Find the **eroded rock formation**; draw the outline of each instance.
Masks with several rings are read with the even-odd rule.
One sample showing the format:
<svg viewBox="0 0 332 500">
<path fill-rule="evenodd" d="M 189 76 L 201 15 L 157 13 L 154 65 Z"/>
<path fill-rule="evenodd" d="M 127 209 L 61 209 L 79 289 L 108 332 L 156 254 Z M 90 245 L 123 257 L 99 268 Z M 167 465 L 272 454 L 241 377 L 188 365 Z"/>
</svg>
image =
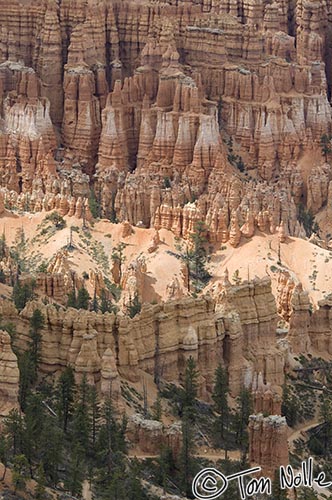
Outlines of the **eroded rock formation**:
<svg viewBox="0 0 332 500">
<path fill-rule="evenodd" d="M 48 204 L 49 197 L 64 196 L 63 210 L 75 210 L 72 198 L 84 205 L 92 181 L 104 216 L 150 227 L 166 227 L 185 237 L 199 218 L 207 223 L 210 242 L 238 245 L 242 237 L 251 238 L 257 230 L 274 233 L 279 228 L 281 242 L 288 235 L 304 236 L 303 229 L 298 222 L 297 207 L 301 201 L 314 213 L 326 209 L 331 170 L 320 156 L 320 138 L 331 130 L 331 108 L 327 97 L 331 80 L 329 30 L 331 4 L 314 2 L 270 3 L 220 0 L 140 2 L 68 2 L 9 2 L 1 0 L 0 87 L 0 160 L 1 186 L 23 198 L 12 204 L 34 212 Z"/>
<path fill-rule="evenodd" d="M 180 422 L 167 426 L 158 421 L 144 419 L 140 414 L 135 414 L 129 418 L 127 436 L 132 445 L 137 446 L 143 453 L 154 455 L 158 455 L 164 446 L 168 448 L 173 452 L 173 457 L 177 457 L 180 452 L 182 444 L 182 435 L 181 424 Z"/>
<path fill-rule="evenodd" d="M 275 391 L 279 392 L 284 380 L 284 354 L 278 349 L 276 341 L 276 307 L 271 290 L 271 283 L 267 278 L 238 286 L 229 286 L 218 293 L 215 299 L 204 297 L 198 299 L 186 298 L 157 305 L 143 304 L 142 312 L 132 319 L 121 314 L 97 313 L 82 310 L 57 308 L 40 302 L 30 302 L 18 316 L 13 306 L 3 300 L 1 313 L 5 320 L 15 321 L 20 347 L 24 349 L 28 346 L 29 321 L 35 308 L 39 308 L 46 319 L 42 332 L 41 362 L 40 367 L 44 373 L 54 374 L 70 364 L 74 368 L 77 381 L 85 374 L 90 383 L 95 384 L 104 395 L 113 394 L 116 400 L 120 395 L 119 376 L 133 382 L 140 380 L 142 370 L 154 376 L 155 380 L 163 379 L 175 383 L 182 382 L 187 359 L 192 356 L 196 360 L 200 375 L 200 396 L 207 399 L 212 390 L 215 370 L 220 362 L 225 365 L 229 373 L 230 390 L 233 396 L 238 395 L 244 383 L 256 392 L 257 407 L 276 408 L 278 399 Z"/>
<path fill-rule="evenodd" d="M 8 333 L 0 330 L 0 406 L 0 416 L 6 415 L 13 409 L 18 407 L 19 377 L 19 372 L 17 358 L 12 350 L 10 337 Z"/>
<path fill-rule="evenodd" d="M 288 439 L 288 428 L 285 417 L 281 417 L 276 415 L 272 415 L 265 417 L 261 414 L 250 416 L 249 423 L 249 461 L 253 464 L 259 464 L 262 468 L 262 475 L 273 478 L 276 470 L 282 465 L 286 466 L 289 462 L 287 437 Z"/>
</svg>

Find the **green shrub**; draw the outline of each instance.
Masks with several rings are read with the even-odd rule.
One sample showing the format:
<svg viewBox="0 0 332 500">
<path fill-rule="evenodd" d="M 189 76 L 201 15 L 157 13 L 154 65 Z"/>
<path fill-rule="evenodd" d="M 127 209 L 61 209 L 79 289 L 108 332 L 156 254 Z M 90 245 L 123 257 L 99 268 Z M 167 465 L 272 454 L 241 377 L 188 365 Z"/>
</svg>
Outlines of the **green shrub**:
<svg viewBox="0 0 332 500">
<path fill-rule="evenodd" d="M 55 226 L 57 230 L 61 230 L 65 228 L 66 226 L 66 222 L 64 218 L 57 212 L 53 212 L 45 217 L 45 220 L 48 221 L 52 222 L 54 226 Z"/>
</svg>

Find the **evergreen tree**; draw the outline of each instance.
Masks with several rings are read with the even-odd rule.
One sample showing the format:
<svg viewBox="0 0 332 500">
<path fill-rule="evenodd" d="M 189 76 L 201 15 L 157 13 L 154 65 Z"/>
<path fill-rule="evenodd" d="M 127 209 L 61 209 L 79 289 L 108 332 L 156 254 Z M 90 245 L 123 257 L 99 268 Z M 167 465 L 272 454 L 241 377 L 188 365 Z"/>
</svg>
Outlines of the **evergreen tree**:
<svg viewBox="0 0 332 500">
<path fill-rule="evenodd" d="M 102 416 L 103 422 L 100 428 L 98 436 L 99 449 L 100 457 L 104 457 L 104 464 L 110 465 L 112 461 L 112 455 L 118 453 L 125 453 L 126 449 L 125 435 L 126 431 L 126 420 L 124 417 L 121 426 L 117 421 L 115 412 L 111 400 L 109 399 L 105 401 L 102 411 Z"/>
<path fill-rule="evenodd" d="M 141 483 L 139 479 L 140 473 L 140 463 L 136 460 L 131 461 L 131 468 L 127 475 L 129 476 L 126 482 L 127 496 L 128 500 L 149 500 L 145 493 Z"/>
<path fill-rule="evenodd" d="M 93 301 L 92 299 L 91 307 L 92 311 L 97 312 L 99 311 L 99 304 L 97 296 L 96 289 L 94 291 Z"/>
<path fill-rule="evenodd" d="M 79 446 L 75 446 L 71 454 L 68 468 L 67 473 L 67 477 L 65 481 L 65 488 L 70 491 L 71 495 L 81 497 L 82 491 L 82 485 L 84 478 L 84 468 L 83 464 L 84 460 L 82 450 Z"/>
<path fill-rule="evenodd" d="M 206 233 L 207 231 L 204 221 L 198 221 L 194 227 L 194 232 L 190 235 L 190 239 L 193 247 L 193 253 L 191 271 L 196 290 L 199 291 L 205 286 L 211 277 L 211 276 L 206 269 L 207 259 L 207 253 L 205 248 L 207 241 Z"/>
<path fill-rule="evenodd" d="M 162 416 L 162 407 L 160 393 L 158 392 L 157 398 L 155 402 L 152 406 L 151 408 L 152 410 L 152 418 L 155 420 L 160 421 Z"/>
<path fill-rule="evenodd" d="M 253 412 L 253 404 L 251 392 L 246 388 L 242 387 L 240 395 L 237 399 L 237 412 L 235 421 L 236 439 L 237 443 L 243 451 L 246 451 L 248 447 L 248 437 L 247 428 L 249 421 L 249 417 Z"/>
<path fill-rule="evenodd" d="M 42 434 L 45 418 L 44 406 L 42 396 L 37 393 L 33 393 L 28 396 L 25 410 L 24 429 L 23 450 L 29 464 L 31 476 L 34 476 L 32 471 L 34 462 L 38 462 L 41 445 L 40 444 L 40 438 Z"/>
<path fill-rule="evenodd" d="M 63 451 L 64 439 L 62 431 L 56 423 L 55 417 L 45 414 L 42 432 L 40 438 L 40 462 L 43 466 L 46 478 L 49 483 L 54 486 L 57 485 L 59 478 L 59 468 L 63 461 Z"/>
<path fill-rule="evenodd" d="M 320 416 L 323 423 L 322 432 L 324 448 L 324 457 L 329 459 L 330 453 L 330 445 L 332 438 L 332 402 L 328 393 L 324 393 L 321 399 L 320 412 Z"/>
<path fill-rule="evenodd" d="M 291 427 L 297 424 L 298 418 L 298 405 L 297 401 L 295 397 L 292 393 L 288 385 L 284 384 L 283 388 L 282 407 L 282 415 L 286 416 L 287 424 Z"/>
<path fill-rule="evenodd" d="M 197 396 L 198 386 L 198 378 L 199 374 L 196 368 L 196 363 L 192 356 L 190 356 L 187 362 L 186 367 L 184 381 L 184 386 L 181 392 L 181 407 L 183 416 L 186 413 L 188 419 L 194 422 L 196 418 L 196 409 L 195 404 Z"/>
<path fill-rule="evenodd" d="M 122 277 L 122 273 L 123 265 L 126 259 L 124 251 L 128 245 L 122 242 L 115 247 L 114 248 L 111 257 L 113 262 L 118 264 L 119 274 L 119 278 L 118 282 L 121 283 Z"/>
<path fill-rule="evenodd" d="M 19 280 L 18 280 L 14 286 L 12 296 L 15 306 L 19 310 L 17 311 L 22 311 L 25 307 L 28 301 L 33 300 L 34 294 L 35 282 L 25 283 L 23 286 Z"/>
<path fill-rule="evenodd" d="M 1 478 L 0 477 L 0 481 L 4 481 L 6 476 L 7 468 L 9 460 L 9 442 L 7 438 L 3 433 L 1 436 L 0 434 L 0 462 L 3 464 L 4 468 L 3 474 Z"/>
<path fill-rule="evenodd" d="M 182 419 L 182 445 L 180 457 L 180 463 L 181 481 L 182 489 L 185 495 L 191 497 L 191 489 L 192 481 L 194 474 L 195 464 L 193 456 L 195 448 L 195 445 L 193 427 L 192 416 L 190 412 L 189 407 L 185 407 Z"/>
<path fill-rule="evenodd" d="M 326 163 L 328 161 L 328 157 L 332 152 L 331 137 L 326 134 L 323 134 L 320 141 L 322 154 L 324 155 Z"/>
<path fill-rule="evenodd" d="M 164 489 L 164 493 L 166 493 L 167 478 L 174 476 L 176 468 L 176 464 L 174 458 L 172 450 L 169 446 L 162 446 L 159 458 L 158 459 L 158 463 L 160 470 L 160 483 Z"/>
<path fill-rule="evenodd" d="M 196 293 L 202 290 L 211 277 L 206 268 L 207 262 L 207 257 L 206 246 L 207 240 L 206 236 L 207 230 L 204 221 L 197 221 L 194 227 L 194 230 L 190 237 L 189 243 L 184 246 L 176 246 L 179 253 L 178 257 L 185 263 L 188 280 L 187 285 L 188 292 L 192 292 Z"/>
<path fill-rule="evenodd" d="M 121 496 L 116 496 L 121 494 L 124 483 L 124 478 L 125 470 L 123 456 L 126 450 L 125 438 L 126 428 L 126 420 L 124 419 L 121 425 L 117 422 L 115 413 L 110 399 L 105 401 L 102 410 L 102 422 L 98 434 L 96 450 L 96 465 L 98 468 L 98 474 L 95 483 L 99 498 L 110 500 L 117 498 L 120 500 Z"/>
<path fill-rule="evenodd" d="M 90 297 L 88 292 L 83 286 L 78 290 L 77 303 L 77 309 L 83 309 L 87 310 L 89 309 L 89 305 Z"/>
<path fill-rule="evenodd" d="M 298 500 L 317 500 L 320 498 L 316 492 L 312 489 L 306 487 L 299 490 L 297 497 Z M 327 497 L 330 499 L 331 497 L 332 496 Z"/>
<path fill-rule="evenodd" d="M 112 312 L 113 309 L 110 301 L 107 297 L 107 295 L 105 289 L 103 289 L 101 290 L 100 301 L 100 310 L 103 314 L 107 312 Z"/>
<path fill-rule="evenodd" d="M 72 428 L 72 438 L 75 444 L 78 448 L 82 450 L 82 453 L 87 453 L 89 449 L 89 440 L 91 425 L 89 410 L 88 406 L 89 388 L 86 378 L 85 373 L 81 383 L 79 386 L 79 397 L 76 403 L 73 417 Z"/>
<path fill-rule="evenodd" d="M 287 500 L 288 498 L 287 490 L 282 490 L 280 484 L 280 480 L 278 472 L 276 470 L 275 475 L 272 484 L 272 495 L 271 500 Z"/>
<path fill-rule="evenodd" d="M 73 371 L 71 367 L 67 367 L 61 375 L 57 384 L 56 389 L 57 408 L 61 426 L 64 432 L 66 433 L 68 428 L 69 421 L 73 413 L 74 400 L 75 396 L 75 382 L 74 375 Z"/>
<path fill-rule="evenodd" d="M 44 316 L 39 309 L 35 309 L 32 316 L 30 320 L 30 345 L 29 349 L 31 362 L 33 367 L 33 382 L 37 381 L 38 370 L 38 366 L 40 362 L 41 350 L 41 343 L 42 337 L 40 331 L 44 325 L 45 320 Z"/>
<path fill-rule="evenodd" d="M 74 287 L 73 290 L 68 294 L 67 307 L 77 308 L 77 304 L 76 291 Z"/>
<path fill-rule="evenodd" d="M 2 260 L 5 258 L 8 247 L 7 248 L 5 233 L 3 232 L 0 238 L 0 260 Z"/>
<path fill-rule="evenodd" d="M 0 271 L 0 283 L 5 284 L 6 284 L 6 276 L 3 270 L 1 268 Z"/>
<path fill-rule="evenodd" d="M 23 443 L 24 421 L 22 415 L 15 409 L 10 412 L 8 416 L 4 422 L 4 433 L 8 440 L 8 445 L 11 450 L 13 455 L 17 455 L 23 452 Z"/>
<path fill-rule="evenodd" d="M 126 473 L 125 466 L 123 460 L 119 460 L 119 456 L 117 461 L 114 465 L 111 473 L 104 487 L 100 491 L 98 496 L 103 500 L 122 500 L 123 498 L 127 498 L 127 490 L 125 482 L 125 477 Z"/>
<path fill-rule="evenodd" d="M 12 480 L 16 493 L 16 490 L 24 491 L 26 487 L 26 483 L 29 476 L 28 473 L 28 469 L 29 469 L 27 460 L 25 456 L 22 454 L 14 457 L 13 464 Z"/>
<path fill-rule="evenodd" d="M 91 448 L 93 453 L 95 453 L 98 430 L 99 425 L 100 413 L 99 400 L 96 388 L 94 387 L 90 387 L 89 390 L 88 400 L 89 404 L 90 422 L 90 442 Z"/>
<path fill-rule="evenodd" d="M 90 191 L 89 202 L 89 206 L 92 216 L 96 219 L 100 217 L 101 215 L 101 208 L 100 201 L 98 201 L 94 190 L 92 188 Z"/>
<path fill-rule="evenodd" d="M 218 413 L 215 423 L 216 441 L 217 446 L 223 446 L 226 451 L 227 449 L 226 431 L 228 427 L 230 414 L 230 409 L 228 403 L 229 388 L 227 372 L 222 366 L 223 365 L 219 364 L 216 370 L 215 374 L 214 387 L 212 397 L 214 404 L 215 411 Z"/>
<path fill-rule="evenodd" d="M 34 495 L 35 500 L 44 500 L 46 495 L 46 488 L 45 490 L 46 483 L 46 479 L 44 469 L 42 465 L 40 464 L 37 471 L 37 484 L 35 488 Z"/>
<path fill-rule="evenodd" d="M 133 300 L 131 300 L 128 306 L 128 313 L 130 318 L 134 318 L 135 316 L 141 312 L 142 305 L 140 301 L 137 293 L 136 293 Z"/>
<path fill-rule="evenodd" d="M 19 385 L 19 400 L 20 406 L 23 412 L 25 410 L 26 402 L 28 396 L 35 379 L 35 368 L 33 360 L 31 356 L 31 352 L 29 350 L 18 356 L 18 363 L 20 376 Z"/>
<path fill-rule="evenodd" d="M 305 231 L 307 237 L 309 238 L 312 234 L 313 232 L 318 234 L 320 230 L 319 226 L 315 220 L 314 214 L 312 213 L 311 208 L 307 210 L 305 206 L 301 203 L 298 206 L 298 219 L 301 224 L 302 224 Z"/>
</svg>

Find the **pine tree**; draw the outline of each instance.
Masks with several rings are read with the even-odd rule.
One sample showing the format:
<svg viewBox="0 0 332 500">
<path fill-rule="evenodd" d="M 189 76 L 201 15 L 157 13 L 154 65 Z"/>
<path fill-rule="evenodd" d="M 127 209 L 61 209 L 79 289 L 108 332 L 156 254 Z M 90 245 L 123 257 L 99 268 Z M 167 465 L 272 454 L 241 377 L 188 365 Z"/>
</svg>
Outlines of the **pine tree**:
<svg viewBox="0 0 332 500">
<path fill-rule="evenodd" d="M 331 137 L 326 134 L 323 134 L 320 141 L 322 154 L 324 155 L 326 163 L 328 161 L 328 157 L 332 152 Z"/>
<path fill-rule="evenodd" d="M 45 419 L 44 407 L 42 403 L 43 399 L 41 395 L 37 393 L 33 393 L 28 397 L 25 411 L 24 426 L 24 436 L 23 447 L 24 453 L 29 463 L 31 474 L 32 475 L 33 462 L 38 462 L 40 449 L 40 437 L 42 433 Z"/>
<path fill-rule="evenodd" d="M 173 477 L 176 469 L 176 464 L 174 458 L 172 450 L 169 446 L 162 446 L 158 460 L 158 464 L 160 469 L 160 483 L 161 483 L 165 494 L 166 492 L 167 477 Z"/>
<path fill-rule="evenodd" d="M 195 421 L 196 417 L 196 411 L 195 402 L 197 397 L 198 387 L 198 378 L 199 374 L 196 368 L 196 363 L 192 356 L 190 356 L 187 362 L 186 366 L 183 391 L 182 389 L 181 394 L 181 402 L 182 414 L 186 413 L 187 417 L 193 422 Z"/>
<path fill-rule="evenodd" d="M 140 301 L 137 293 L 136 293 L 133 300 L 130 300 L 130 302 L 127 308 L 128 309 L 128 313 L 130 318 L 134 318 L 135 316 L 141 312 L 142 305 Z"/>
<path fill-rule="evenodd" d="M 100 217 L 101 215 L 101 208 L 100 201 L 98 201 L 94 190 L 92 189 L 90 190 L 89 201 L 88 199 L 89 206 L 92 216 L 96 219 Z"/>
<path fill-rule="evenodd" d="M 8 248 L 6 243 L 6 239 L 4 231 L 3 232 L 0 238 L 0 260 L 3 260 L 6 255 L 7 250 Z"/>
<path fill-rule="evenodd" d="M 306 487 L 299 490 L 297 497 L 298 500 L 317 500 L 320 498 L 316 492 L 312 489 Z M 327 497 L 330 499 L 331 497 L 332 496 Z"/>
<path fill-rule="evenodd" d="M 125 249 L 128 245 L 122 242 L 115 247 L 114 248 L 111 257 L 113 262 L 118 264 L 119 272 L 119 283 L 121 283 L 122 277 L 122 271 L 123 265 L 126 259 L 125 255 L 124 253 Z"/>
<path fill-rule="evenodd" d="M 101 290 L 100 301 L 100 310 L 103 314 L 107 312 L 112 312 L 112 305 L 107 296 L 105 289 L 103 289 Z"/>
<path fill-rule="evenodd" d="M 200 291 L 208 282 L 211 277 L 209 273 L 206 268 L 207 260 L 207 254 L 206 250 L 207 236 L 206 238 L 207 229 L 203 221 L 198 221 L 195 225 L 193 234 L 190 235 L 190 239 L 193 246 L 192 273 L 195 286 L 197 291 Z"/>
<path fill-rule="evenodd" d="M 100 429 L 99 434 L 99 443 L 104 449 L 108 456 L 107 463 L 110 455 L 117 453 L 125 453 L 126 449 L 126 445 L 125 438 L 127 423 L 125 416 L 123 417 L 121 425 L 117 422 L 116 415 L 114 408 L 110 399 L 105 401 L 102 412 L 103 423 Z"/>
<path fill-rule="evenodd" d="M 35 500 L 43 500 L 45 499 L 46 491 L 46 487 L 45 489 L 46 483 L 46 479 L 44 469 L 42 465 L 43 464 L 40 464 L 37 470 L 37 484 L 35 488 L 34 495 Z"/>
<path fill-rule="evenodd" d="M 39 309 L 35 309 L 32 316 L 30 320 L 30 348 L 29 346 L 30 357 L 33 367 L 33 382 L 37 381 L 38 370 L 38 366 L 40 362 L 41 354 L 41 343 L 42 337 L 39 331 L 43 328 L 45 320 L 44 316 Z"/>
<path fill-rule="evenodd" d="M 90 297 L 88 292 L 83 286 L 78 290 L 77 303 L 77 309 L 83 309 L 87 310 L 89 309 L 89 305 Z"/>
<path fill-rule="evenodd" d="M 18 279 L 14 286 L 12 296 L 15 306 L 19 310 L 17 311 L 22 311 L 25 307 L 28 301 L 33 300 L 34 294 L 35 282 L 25 283 L 23 286 Z"/>
<path fill-rule="evenodd" d="M 332 402 L 328 394 L 324 393 L 321 400 L 320 412 L 320 416 L 323 423 L 322 432 L 324 447 L 324 457 L 329 459 L 330 453 L 330 445 L 332 437 Z"/>
<path fill-rule="evenodd" d="M 151 408 L 152 410 L 152 418 L 155 420 L 160 421 L 162 417 L 162 410 L 161 397 L 159 391 L 155 402 L 152 406 Z"/>
<path fill-rule="evenodd" d="M 63 461 L 63 455 L 64 437 L 62 431 L 56 423 L 55 417 L 45 414 L 42 432 L 40 438 L 40 463 L 42 463 L 47 481 L 53 486 L 57 485 L 59 478 L 59 468 Z"/>
<path fill-rule="evenodd" d="M 97 296 L 96 289 L 94 291 L 93 301 L 92 299 L 91 307 L 92 311 L 97 312 L 99 311 L 99 304 Z"/>
<path fill-rule="evenodd" d="M 20 406 L 23 412 L 25 410 L 26 402 L 28 396 L 35 379 L 35 369 L 33 361 L 30 353 L 32 352 L 28 351 L 18 356 L 18 364 L 20 376 L 19 385 L 19 400 Z"/>
<path fill-rule="evenodd" d="M 280 480 L 278 472 L 276 470 L 275 475 L 275 476 L 272 483 L 272 495 L 271 500 L 287 500 L 288 498 L 287 490 L 282 490 L 280 484 Z"/>
<path fill-rule="evenodd" d="M 79 387 L 79 397 L 76 403 L 73 416 L 72 427 L 72 438 L 76 445 L 82 450 L 87 453 L 89 449 L 89 439 L 91 428 L 91 424 L 89 411 L 88 404 L 88 398 L 89 388 L 86 379 L 85 374 Z"/>
<path fill-rule="evenodd" d="M 230 409 L 228 403 L 229 388 L 227 372 L 222 366 L 223 365 L 219 364 L 216 370 L 215 375 L 214 387 L 212 397 L 214 404 L 215 411 L 218 413 L 215 424 L 216 436 L 216 442 L 218 446 L 224 446 L 224 449 L 227 450 L 227 445 L 226 432 L 228 427 L 230 414 Z"/>
<path fill-rule="evenodd" d="M 56 393 L 57 405 L 58 413 L 62 429 L 66 433 L 68 429 L 68 425 L 73 412 L 73 408 L 75 395 L 75 382 L 74 375 L 73 371 L 71 367 L 67 367 L 60 377 L 58 383 L 56 387 Z"/>
<path fill-rule="evenodd" d="M 139 479 L 140 473 L 141 473 L 140 468 L 140 463 L 136 460 L 132 460 L 131 465 L 130 471 L 127 475 L 128 477 L 126 481 L 126 485 L 127 495 L 128 500 L 148 500 L 141 483 Z"/>
<path fill-rule="evenodd" d="M 8 416 L 4 422 L 4 433 L 8 440 L 8 445 L 11 449 L 13 455 L 17 455 L 23 452 L 23 443 L 24 421 L 22 415 L 15 409 L 10 412 Z"/>
<path fill-rule="evenodd" d="M 77 304 L 76 291 L 74 287 L 73 290 L 68 294 L 67 307 L 77 308 Z"/>
<path fill-rule="evenodd" d="M 124 485 L 125 467 L 123 456 L 126 450 L 125 436 L 126 432 L 126 419 L 123 419 L 121 426 L 117 421 L 112 403 L 110 399 L 105 401 L 102 410 L 102 422 L 98 434 L 96 450 L 96 464 L 98 468 L 98 476 L 95 480 L 96 489 L 100 498 L 105 500 L 126 498 Z M 121 494 L 125 496 L 116 496 Z"/>
<path fill-rule="evenodd" d="M 192 481 L 194 474 L 194 461 L 193 456 L 195 448 L 195 443 L 194 438 L 192 416 L 190 412 L 189 407 L 185 407 L 182 419 L 182 445 L 180 457 L 180 465 L 181 479 L 182 489 L 185 495 L 191 496 L 191 487 Z"/>
<path fill-rule="evenodd" d="M 29 466 L 26 458 L 23 454 L 14 456 L 13 464 L 12 481 L 15 489 L 14 490 L 16 493 L 16 490 L 24 491 L 26 487 L 26 483 L 29 476 L 28 472 Z"/>
<path fill-rule="evenodd" d="M 287 424 L 291 427 L 297 424 L 298 418 L 298 404 L 294 395 L 292 395 L 291 391 L 288 385 L 284 384 L 283 388 L 282 407 L 282 415 L 286 416 Z"/>
<path fill-rule="evenodd" d="M 207 262 L 207 255 L 206 248 L 207 239 L 206 235 L 207 231 L 204 221 L 199 221 L 195 224 L 193 233 L 190 234 L 189 245 L 181 246 L 177 246 L 177 250 L 179 251 L 179 257 L 184 263 L 186 267 L 188 278 L 187 288 L 189 292 L 192 291 L 195 293 L 201 291 L 208 282 L 211 277 L 206 268 Z"/>
<path fill-rule="evenodd" d="M 4 468 L 3 474 L 1 478 L 0 477 L 0 481 L 4 481 L 6 476 L 7 468 L 9 460 L 9 442 L 6 436 L 2 434 L 1 436 L 0 434 L 0 462 L 3 464 Z"/>
<path fill-rule="evenodd" d="M 65 481 L 65 488 L 74 496 L 81 496 L 82 492 L 82 485 L 84 478 L 84 471 L 83 460 L 84 458 L 82 450 L 79 446 L 75 446 L 71 454 L 69 466 L 67 470 L 67 477 Z"/>
<path fill-rule="evenodd" d="M 99 400 L 97 391 L 95 387 L 90 387 L 89 390 L 88 400 L 89 404 L 90 424 L 90 441 L 92 452 L 95 453 L 97 437 L 99 424 L 98 424 L 100 417 L 100 411 Z"/>
<path fill-rule="evenodd" d="M 249 421 L 249 417 L 253 412 L 253 404 L 251 392 L 246 388 L 242 387 L 240 395 L 237 400 L 236 428 L 236 442 L 244 452 L 248 446 L 248 437 L 247 428 Z"/>
</svg>

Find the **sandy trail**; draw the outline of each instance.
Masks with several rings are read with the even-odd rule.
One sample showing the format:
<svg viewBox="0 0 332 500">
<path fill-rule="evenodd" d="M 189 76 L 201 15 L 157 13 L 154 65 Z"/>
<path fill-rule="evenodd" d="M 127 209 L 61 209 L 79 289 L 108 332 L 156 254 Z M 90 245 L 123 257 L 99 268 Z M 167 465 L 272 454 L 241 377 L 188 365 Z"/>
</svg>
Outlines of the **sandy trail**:
<svg viewBox="0 0 332 500">
<path fill-rule="evenodd" d="M 295 442 L 297 440 L 302 437 L 304 437 L 303 434 L 314 428 L 318 426 L 322 423 L 319 419 L 316 418 L 311 421 L 310 422 L 303 425 L 293 431 L 290 435 L 288 439 L 289 447 L 290 452 L 294 452 Z"/>
</svg>

